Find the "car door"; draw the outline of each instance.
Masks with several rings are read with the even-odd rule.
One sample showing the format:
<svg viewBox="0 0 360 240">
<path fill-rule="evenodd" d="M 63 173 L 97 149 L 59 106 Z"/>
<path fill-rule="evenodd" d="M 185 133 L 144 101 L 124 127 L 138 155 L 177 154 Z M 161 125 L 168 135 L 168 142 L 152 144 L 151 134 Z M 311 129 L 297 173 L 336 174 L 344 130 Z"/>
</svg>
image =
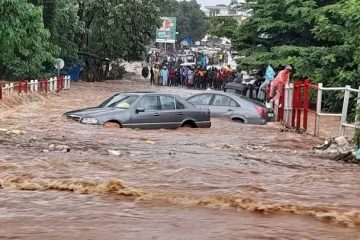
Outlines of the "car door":
<svg viewBox="0 0 360 240">
<path fill-rule="evenodd" d="M 160 117 L 162 124 L 162 128 L 177 128 L 181 126 L 182 120 L 184 116 L 184 111 L 180 109 L 176 109 L 177 104 L 176 103 L 177 100 L 174 97 L 170 96 L 160 95 L 159 97 L 161 106 L 161 110 Z"/>
<path fill-rule="evenodd" d="M 131 121 L 130 123 L 131 127 L 137 128 L 141 128 L 152 129 L 161 128 L 162 118 L 161 113 L 161 109 L 159 97 L 158 95 L 151 95 L 147 96 L 143 96 L 136 105 L 134 109 L 132 110 L 131 115 Z M 137 111 L 140 110 L 142 111 Z"/>
<path fill-rule="evenodd" d="M 217 117 L 227 116 L 229 117 L 235 113 L 236 112 L 237 112 L 240 107 L 238 103 L 233 99 L 227 96 L 223 95 L 215 94 L 211 102 L 211 104 L 209 108 L 212 116 Z"/>
</svg>

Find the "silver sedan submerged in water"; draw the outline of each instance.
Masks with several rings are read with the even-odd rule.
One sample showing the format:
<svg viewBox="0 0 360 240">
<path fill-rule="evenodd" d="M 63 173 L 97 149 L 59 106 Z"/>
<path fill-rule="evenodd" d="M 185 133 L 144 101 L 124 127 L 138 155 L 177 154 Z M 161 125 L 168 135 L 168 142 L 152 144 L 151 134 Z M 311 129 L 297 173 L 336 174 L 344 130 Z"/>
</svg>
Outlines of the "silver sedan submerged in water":
<svg viewBox="0 0 360 240">
<path fill-rule="evenodd" d="M 152 129 L 167 128 L 172 129 L 180 127 L 207 128 L 211 127 L 210 114 L 209 110 L 199 109 L 184 99 L 176 95 L 169 94 L 142 92 L 134 92 L 115 95 L 97 107 L 84 109 L 65 113 L 67 117 L 78 121 L 82 123 L 98 125 L 114 124 L 126 128 L 135 128 Z"/>
<path fill-rule="evenodd" d="M 266 108 L 266 106 L 249 98 L 226 93 L 222 92 L 206 92 L 191 96 L 187 100 L 196 106 L 209 109 L 212 117 L 228 117 L 232 120 L 238 122 L 250 124 L 261 125 L 265 124 L 273 118 L 274 118 L 274 113 Z"/>
</svg>

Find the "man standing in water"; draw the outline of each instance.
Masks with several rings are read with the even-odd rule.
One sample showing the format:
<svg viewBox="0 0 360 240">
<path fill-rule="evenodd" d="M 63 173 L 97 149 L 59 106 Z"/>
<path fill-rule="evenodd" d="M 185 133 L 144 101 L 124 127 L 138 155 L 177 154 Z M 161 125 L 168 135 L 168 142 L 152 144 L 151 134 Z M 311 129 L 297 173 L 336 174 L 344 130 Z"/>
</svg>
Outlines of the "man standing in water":
<svg viewBox="0 0 360 240">
<path fill-rule="evenodd" d="M 155 75 L 153 67 L 151 67 L 150 72 L 150 83 L 151 85 L 155 85 Z"/>
<path fill-rule="evenodd" d="M 169 71 L 168 70 L 166 66 L 165 65 L 161 72 L 162 80 L 162 85 L 164 86 L 168 86 Z"/>
</svg>

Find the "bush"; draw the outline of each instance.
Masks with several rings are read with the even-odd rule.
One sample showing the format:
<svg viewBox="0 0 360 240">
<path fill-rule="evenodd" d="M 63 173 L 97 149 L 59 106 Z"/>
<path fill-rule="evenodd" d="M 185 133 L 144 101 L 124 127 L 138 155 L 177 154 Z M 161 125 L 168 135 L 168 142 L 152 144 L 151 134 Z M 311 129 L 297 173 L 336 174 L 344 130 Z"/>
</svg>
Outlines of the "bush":
<svg viewBox="0 0 360 240">
<path fill-rule="evenodd" d="M 122 79 L 124 75 L 126 72 L 126 71 L 124 66 L 117 63 L 112 65 L 112 68 L 109 75 L 109 79 L 113 80 L 117 80 Z"/>
</svg>

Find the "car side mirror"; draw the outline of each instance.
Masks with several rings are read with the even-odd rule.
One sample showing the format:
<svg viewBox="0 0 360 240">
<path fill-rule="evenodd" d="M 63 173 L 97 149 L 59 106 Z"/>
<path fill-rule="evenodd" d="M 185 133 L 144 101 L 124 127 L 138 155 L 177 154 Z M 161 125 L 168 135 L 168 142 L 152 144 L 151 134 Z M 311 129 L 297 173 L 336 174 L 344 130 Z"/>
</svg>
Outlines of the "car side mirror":
<svg viewBox="0 0 360 240">
<path fill-rule="evenodd" d="M 145 109 L 143 108 L 137 107 L 136 109 L 136 113 L 145 112 Z"/>
</svg>

